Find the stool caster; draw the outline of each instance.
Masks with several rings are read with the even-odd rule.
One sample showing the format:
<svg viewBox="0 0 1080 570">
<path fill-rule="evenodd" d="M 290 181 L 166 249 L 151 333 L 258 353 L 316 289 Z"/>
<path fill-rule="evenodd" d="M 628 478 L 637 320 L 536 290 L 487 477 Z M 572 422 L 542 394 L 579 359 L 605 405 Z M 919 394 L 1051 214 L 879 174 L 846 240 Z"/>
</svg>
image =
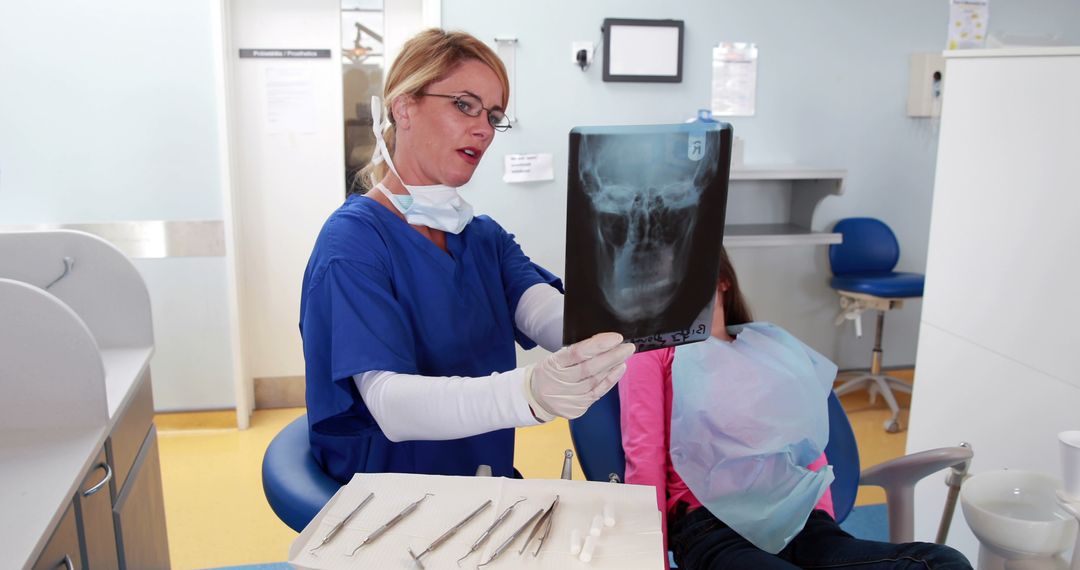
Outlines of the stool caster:
<svg viewBox="0 0 1080 570">
<path fill-rule="evenodd" d="M 883 424 L 887 433 L 898 433 L 901 428 L 898 420 L 893 419 L 891 420 L 886 420 Z"/>
</svg>

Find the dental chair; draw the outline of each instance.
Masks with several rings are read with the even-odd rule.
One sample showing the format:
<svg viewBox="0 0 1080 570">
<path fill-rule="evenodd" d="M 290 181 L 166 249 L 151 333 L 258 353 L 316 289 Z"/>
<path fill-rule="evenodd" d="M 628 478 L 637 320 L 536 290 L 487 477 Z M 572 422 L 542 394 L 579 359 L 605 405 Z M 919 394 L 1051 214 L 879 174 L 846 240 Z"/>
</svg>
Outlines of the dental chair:
<svg viewBox="0 0 1080 570">
<path fill-rule="evenodd" d="M 854 320 L 856 336 L 862 337 L 861 314 L 867 310 L 877 310 L 876 329 L 870 369 L 868 373 L 846 381 L 835 390 L 839 397 L 864 387 L 868 389 L 871 403 L 875 402 L 878 392 L 883 396 L 892 414 L 884 423 L 887 432 L 895 433 L 901 430 L 899 420 L 900 409 L 893 391 L 911 394 L 911 385 L 882 372 L 882 341 L 885 312 L 902 307 L 904 299 L 919 298 L 923 295 L 924 275 L 894 271 L 900 254 L 898 241 L 889 227 L 881 221 L 873 218 L 847 218 L 838 222 L 832 231 L 842 234 L 843 242 L 829 247 L 829 260 L 833 275 L 829 285 L 840 295 L 841 312 L 835 321 L 838 326 L 849 320 Z"/>
<path fill-rule="evenodd" d="M 836 477 L 830 487 L 837 522 L 842 522 L 853 509 L 858 487 L 862 485 L 879 486 L 886 491 L 890 542 L 899 543 L 914 541 L 914 487 L 918 481 L 931 474 L 950 468 L 946 481 L 949 492 L 936 539 L 937 543 L 944 543 L 950 525 L 961 483 L 966 475 L 973 453 L 968 444 L 924 451 L 887 461 L 860 472 L 859 457 L 854 433 L 837 396 L 833 392 L 828 400 L 830 437 L 825 452 Z M 620 482 L 625 479 L 625 457 L 621 443 L 620 410 L 618 390 L 614 388 L 589 408 L 584 415 L 569 422 L 572 441 L 585 477 L 590 481 Z"/>
</svg>

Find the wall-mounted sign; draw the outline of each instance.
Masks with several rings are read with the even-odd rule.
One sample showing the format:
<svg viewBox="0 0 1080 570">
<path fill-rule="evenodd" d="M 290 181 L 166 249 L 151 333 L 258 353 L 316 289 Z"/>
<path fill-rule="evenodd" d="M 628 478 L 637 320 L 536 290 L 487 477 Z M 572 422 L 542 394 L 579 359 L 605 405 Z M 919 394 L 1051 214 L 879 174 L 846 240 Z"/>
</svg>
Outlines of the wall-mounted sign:
<svg viewBox="0 0 1080 570">
<path fill-rule="evenodd" d="M 331 50 L 327 49 L 239 49 L 239 58 L 258 58 L 281 59 L 319 59 L 331 57 Z"/>
</svg>

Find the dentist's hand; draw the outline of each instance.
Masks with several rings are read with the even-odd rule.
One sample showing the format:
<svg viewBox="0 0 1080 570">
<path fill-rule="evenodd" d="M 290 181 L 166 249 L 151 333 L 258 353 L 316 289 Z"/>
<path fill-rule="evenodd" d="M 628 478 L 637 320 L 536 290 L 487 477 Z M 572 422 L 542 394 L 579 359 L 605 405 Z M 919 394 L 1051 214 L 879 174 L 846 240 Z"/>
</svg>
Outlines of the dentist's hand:
<svg viewBox="0 0 1080 570">
<path fill-rule="evenodd" d="M 617 333 L 600 333 L 590 338 L 561 349 L 540 362 L 527 367 L 525 386 L 530 405 L 538 418 L 547 421 L 556 416 L 572 419 L 582 416 L 590 405 L 601 397 L 618 382 L 626 370 L 625 362 L 635 351 L 634 344 L 623 344 L 623 337 Z"/>
</svg>

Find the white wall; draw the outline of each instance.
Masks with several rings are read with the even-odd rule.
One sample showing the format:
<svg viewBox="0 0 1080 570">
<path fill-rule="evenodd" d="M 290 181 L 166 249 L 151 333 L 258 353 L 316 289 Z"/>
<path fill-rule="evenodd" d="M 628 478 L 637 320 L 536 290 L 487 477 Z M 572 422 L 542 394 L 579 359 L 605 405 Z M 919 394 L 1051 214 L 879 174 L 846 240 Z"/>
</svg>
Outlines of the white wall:
<svg viewBox="0 0 1080 570">
<path fill-rule="evenodd" d="M 792 163 L 848 169 L 847 194 L 822 201 L 814 220 L 814 229 L 824 229 L 846 216 L 876 216 L 892 226 L 901 243 L 900 270 L 924 271 L 937 132 L 934 121 L 906 117 L 908 55 L 914 52 L 941 51 L 946 41 L 947 1 L 923 0 L 890 3 L 857 1 L 803 2 L 797 0 L 656 2 L 648 0 L 545 1 L 443 0 L 443 27 L 468 31 L 491 44 L 496 36 L 518 37 L 516 95 L 520 121 L 509 133 L 499 134 L 465 194 L 481 213 L 489 213 L 518 237 L 528 255 L 560 275 L 564 266 L 567 133 L 575 125 L 681 122 L 709 103 L 711 49 L 718 41 L 755 41 L 759 48 L 757 116 L 732 119 L 736 134 L 746 140 L 746 162 L 760 164 Z M 839 306 L 826 284 L 829 275 L 825 247 L 733 249 L 732 254 L 758 316 L 784 325 L 847 368 L 868 366 L 873 334 L 856 341 L 850 327 L 841 330 L 831 324 Z M 604 17 L 683 19 L 686 25 L 682 84 L 603 83 L 601 58 L 585 73 L 570 63 L 570 43 L 575 40 L 602 42 L 600 27 Z M 1063 0 L 994 0 L 990 27 L 1017 33 L 1054 33 L 1080 41 L 1080 3 Z M 916 301 L 889 315 L 886 326 L 885 365 L 914 363 L 920 303 Z M 550 152 L 555 155 L 556 179 L 548 183 L 509 185 L 500 182 L 503 153 Z M 870 316 L 864 324 L 872 332 Z"/>
<path fill-rule="evenodd" d="M 304 365 L 298 323 L 301 280 L 313 244 L 324 220 L 344 199 L 344 142 L 343 138 L 340 3 L 336 0 L 303 1 L 285 0 L 235 0 L 230 3 L 230 42 L 232 138 L 235 160 L 235 216 L 240 257 L 238 280 L 247 375 L 253 378 L 304 375 Z M 311 132 L 270 132 L 266 126 L 268 69 L 300 70 L 309 73 L 314 106 Z M 330 59 L 238 59 L 238 48 L 300 48 L 332 50 Z"/>
<path fill-rule="evenodd" d="M 0 225 L 157 220 L 219 220 L 223 217 L 218 104 L 214 66 L 216 1 L 180 2 L 125 0 L 92 3 L 67 0 L 46 3 L 18 0 L 0 4 Z M 157 351 L 151 364 L 156 407 L 160 410 L 231 407 L 234 402 L 225 263 L 223 256 L 135 260 L 151 294 Z"/>
<path fill-rule="evenodd" d="M 390 69 L 389 64 L 394 61 L 403 43 L 408 39 L 425 28 L 422 15 L 423 9 L 423 0 L 389 0 L 384 2 L 384 20 L 385 24 L 384 37 L 386 70 Z"/>
<path fill-rule="evenodd" d="M 1075 218 L 1080 209 L 1080 164 L 1076 159 L 1080 152 L 1080 49 L 1076 47 L 1071 57 L 989 57 L 948 59 L 950 94 L 944 103 L 941 140 L 931 226 L 927 284 L 917 364 L 919 382 L 913 396 L 907 452 L 970 442 L 974 448 L 973 474 L 1006 468 L 1033 470 L 1061 477 L 1057 432 L 1080 427 L 1080 376 L 1076 356 L 1080 335 L 1075 329 L 1080 313 L 1074 285 L 1080 277 L 1075 261 L 1080 232 Z M 916 495 L 916 536 L 932 536 L 945 491 L 941 477 L 931 477 L 918 487 Z M 951 543 L 973 557 L 978 545 L 959 515 L 952 528 Z"/>
</svg>

